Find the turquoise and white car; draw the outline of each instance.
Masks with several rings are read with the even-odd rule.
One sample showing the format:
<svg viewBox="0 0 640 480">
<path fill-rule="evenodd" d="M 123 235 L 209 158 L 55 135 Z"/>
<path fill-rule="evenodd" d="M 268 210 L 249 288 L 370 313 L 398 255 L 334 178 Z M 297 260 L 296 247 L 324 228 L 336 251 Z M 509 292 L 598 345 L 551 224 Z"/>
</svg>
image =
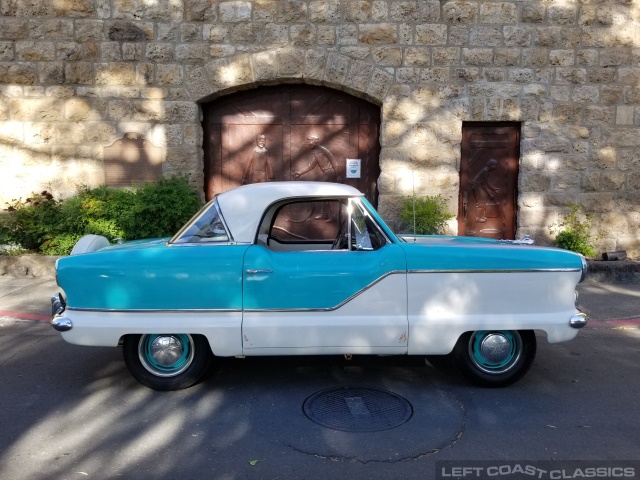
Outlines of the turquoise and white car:
<svg viewBox="0 0 640 480">
<path fill-rule="evenodd" d="M 504 386 L 519 380 L 532 365 L 536 351 L 535 331 L 544 332 L 550 343 L 571 340 L 588 320 L 575 306 L 575 286 L 587 275 L 585 258 L 569 251 L 528 245 L 524 242 L 461 237 L 395 235 L 358 190 L 342 184 L 303 182 L 271 182 L 243 186 L 218 195 L 173 237 L 110 245 L 104 237 L 88 236 L 79 241 L 72 254 L 57 261 L 57 280 L 64 293 L 53 296 L 53 324 L 67 342 L 80 345 L 123 346 L 125 362 L 136 380 L 153 389 L 171 390 L 189 387 L 202 378 L 214 357 L 282 355 L 390 355 L 451 356 L 470 380 L 486 386 Z"/>
</svg>

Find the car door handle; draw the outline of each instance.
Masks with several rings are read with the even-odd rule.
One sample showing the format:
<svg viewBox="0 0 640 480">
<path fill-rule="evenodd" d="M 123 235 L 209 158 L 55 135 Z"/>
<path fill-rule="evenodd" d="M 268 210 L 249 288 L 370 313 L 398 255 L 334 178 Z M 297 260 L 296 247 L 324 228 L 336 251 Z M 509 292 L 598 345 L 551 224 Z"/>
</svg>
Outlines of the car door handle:
<svg viewBox="0 0 640 480">
<path fill-rule="evenodd" d="M 248 274 L 265 274 L 274 272 L 272 270 L 260 269 L 247 269 L 246 272 Z"/>
</svg>

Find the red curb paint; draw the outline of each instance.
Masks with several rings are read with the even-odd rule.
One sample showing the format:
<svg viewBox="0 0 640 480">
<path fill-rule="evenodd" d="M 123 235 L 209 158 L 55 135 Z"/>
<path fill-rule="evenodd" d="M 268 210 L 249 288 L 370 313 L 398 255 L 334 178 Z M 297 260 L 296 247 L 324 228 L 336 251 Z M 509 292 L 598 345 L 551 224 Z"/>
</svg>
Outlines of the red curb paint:
<svg viewBox="0 0 640 480">
<path fill-rule="evenodd" d="M 51 320 L 50 316 L 20 312 L 10 311 L 4 310 L 0 310 L 0 316 L 4 316 L 24 320 L 40 321 L 47 322 Z"/>
<path fill-rule="evenodd" d="M 622 328 L 626 327 L 631 328 L 640 328 L 640 318 L 632 318 L 628 319 L 616 319 L 600 321 L 593 321 L 588 324 L 588 327 L 595 328 Z"/>
</svg>

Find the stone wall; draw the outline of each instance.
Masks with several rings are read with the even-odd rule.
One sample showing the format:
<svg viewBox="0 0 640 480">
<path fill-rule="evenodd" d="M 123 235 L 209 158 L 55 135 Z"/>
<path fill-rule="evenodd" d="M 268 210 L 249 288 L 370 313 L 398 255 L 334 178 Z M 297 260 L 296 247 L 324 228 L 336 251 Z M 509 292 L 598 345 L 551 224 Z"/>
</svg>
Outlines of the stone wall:
<svg viewBox="0 0 640 480">
<path fill-rule="evenodd" d="M 128 132 L 136 132 L 164 150 L 163 174 L 186 172 L 202 186 L 202 135 L 200 102 L 240 89 L 292 81 L 324 85 L 360 96 L 382 107 L 380 209 L 385 218 L 395 219 L 398 196 L 409 193 L 413 185 L 420 194 L 442 193 L 455 211 L 459 180 L 461 126 L 464 121 L 514 121 L 523 123 L 519 185 L 519 234 L 531 234 L 540 242 L 548 241 L 548 227 L 570 202 L 578 202 L 596 216 L 601 251 L 627 249 L 632 256 L 640 256 L 640 5 L 635 1 L 582 1 L 294 0 L 217 1 L 213 0 L 0 0 L 0 203 L 49 187 L 58 195 L 70 195 L 78 184 L 95 185 L 104 182 L 103 150 Z"/>
</svg>

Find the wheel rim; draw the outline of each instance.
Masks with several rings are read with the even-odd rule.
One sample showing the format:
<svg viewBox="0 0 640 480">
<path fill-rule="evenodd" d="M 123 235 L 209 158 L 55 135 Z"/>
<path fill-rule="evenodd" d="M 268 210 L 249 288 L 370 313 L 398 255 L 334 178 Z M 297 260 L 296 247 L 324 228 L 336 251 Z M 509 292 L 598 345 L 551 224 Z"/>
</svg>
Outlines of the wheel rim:
<svg viewBox="0 0 640 480">
<path fill-rule="evenodd" d="M 502 374 L 507 372 L 513 368 L 517 363 L 522 353 L 522 339 L 517 331 L 478 331 L 473 333 L 469 341 L 469 356 L 473 364 L 480 370 L 489 374 Z"/>
<path fill-rule="evenodd" d="M 194 355 L 194 344 L 191 336 L 186 334 L 155 334 L 151 335 L 142 335 L 139 342 L 138 349 L 139 358 L 144 368 L 154 375 L 161 377 L 171 377 L 176 376 L 183 372 L 191 365 Z"/>
</svg>

